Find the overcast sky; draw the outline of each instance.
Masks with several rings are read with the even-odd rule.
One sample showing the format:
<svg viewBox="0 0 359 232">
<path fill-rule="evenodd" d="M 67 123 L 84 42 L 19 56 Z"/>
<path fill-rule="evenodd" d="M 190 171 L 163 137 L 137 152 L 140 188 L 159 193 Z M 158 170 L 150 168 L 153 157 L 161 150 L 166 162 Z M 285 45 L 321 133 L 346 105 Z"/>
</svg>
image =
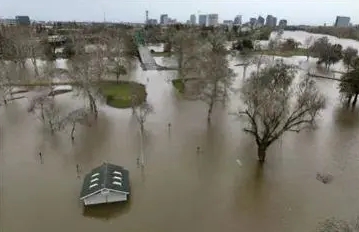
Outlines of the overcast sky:
<svg viewBox="0 0 359 232">
<path fill-rule="evenodd" d="M 175 18 L 180 21 L 185 21 L 189 19 L 190 14 L 207 13 L 218 13 L 220 21 L 230 19 L 232 21 L 237 14 L 243 15 L 243 20 L 247 22 L 250 17 L 265 16 L 271 14 L 278 17 L 279 19 L 284 18 L 288 20 L 289 24 L 299 24 L 322 25 L 325 23 L 330 24 L 334 23 L 336 15 L 341 15 L 350 16 L 353 23 L 359 24 L 359 0 L 250 0 L 211 0 L 132 0 L 0 0 L 0 17 L 6 18 L 18 15 L 29 15 L 31 19 L 38 20 L 50 20 L 103 21 L 105 11 L 106 21 L 144 22 L 145 16 L 145 10 L 149 10 L 149 17 L 159 19 L 160 14 L 167 13 L 171 18 Z"/>
</svg>

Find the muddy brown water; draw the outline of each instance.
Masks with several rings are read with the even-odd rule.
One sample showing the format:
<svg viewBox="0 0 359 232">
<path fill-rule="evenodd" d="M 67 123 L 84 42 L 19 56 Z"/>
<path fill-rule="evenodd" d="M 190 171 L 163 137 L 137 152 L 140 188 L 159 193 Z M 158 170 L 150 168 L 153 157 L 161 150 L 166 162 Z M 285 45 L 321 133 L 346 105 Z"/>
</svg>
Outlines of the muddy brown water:
<svg viewBox="0 0 359 232">
<path fill-rule="evenodd" d="M 304 131 L 299 134 L 287 134 L 270 148 L 264 169 L 259 169 L 256 160 L 256 148 L 252 138 L 242 132 L 242 122 L 227 114 L 239 104 L 234 96 L 227 109 L 218 104 L 214 113 L 212 126 L 208 127 L 206 120 L 206 106 L 201 102 L 187 102 L 177 95 L 167 80 L 176 74 L 172 71 L 148 71 L 136 70 L 132 75 L 134 79 L 147 84 L 148 101 L 154 105 L 155 113 L 148 118 L 146 125 L 145 151 L 146 157 L 144 170 L 137 168 L 136 159 L 139 152 L 139 139 L 138 126 L 130 110 L 119 110 L 101 105 L 98 123 L 90 128 L 79 126 L 76 132 L 74 145 L 70 141 L 69 133 L 61 133 L 51 137 L 34 117 L 26 113 L 27 99 L 21 99 L 0 110 L 1 176 L 0 229 L 5 232 L 120 231 L 145 231 L 149 232 L 170 231 L 274 231 L 313 231 L 318 222 L 332 216 L 349 219 L 356 215 L 358 210 L 359 177 L 358 142 L 359 117 L 358 110 L 350 113 L 339 108 L 337 83 L 330 80 L 318 79 L 317 83 L 328 98 L 328 105 L 319 121 L 319 129 L 315 131 Z M 105 161 L 124 166 L 129 169 L 132 189 L 130 201 L 126 204 L 114 205 L 85 210 L 78 200 L 84 174 Z M 69 93 L 55 97 L 65 111 L 83 105 L 83 100 L 75 99 Z M 331 184 L 325 185 L 315 179 L 317 172 L 329 172 L 335 177 Z M 238 75 L 235 85 L 241 83 L 242 67 L 234 67 Z M 80 164 L 81 178 L 77 179 L 76 164 Z M 43 153 L 44 164 L 40 164 L 38 151 Z M 201 147 L 200 155 L 196 153 L 197 145 Z M 237 165 L 236 159 L 241 160 L 242 166 Z M 170 132 L 167 126 L 168 122 L 172 124 Z M 156 59 L 161 63 L 167 63 L 160 58 Z"/>
</svg>

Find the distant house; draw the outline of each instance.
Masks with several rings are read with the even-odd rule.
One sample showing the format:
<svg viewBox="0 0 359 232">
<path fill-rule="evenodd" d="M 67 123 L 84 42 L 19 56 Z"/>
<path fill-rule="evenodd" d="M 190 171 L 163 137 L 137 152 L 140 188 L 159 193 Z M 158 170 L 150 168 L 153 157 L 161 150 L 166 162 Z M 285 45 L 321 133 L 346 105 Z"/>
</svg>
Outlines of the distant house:
<svg viewBox="0 0 359 232">
<path fill-rule="evenodd" d="M 84 202 L 85 205 L 90 205 L 107 203 L 118 202 L 127 200 L 130 193 L 129 178 L 129 174 L 128 170 L 124 169 L 123 167 L 107 163 L 104 164 L 94 169 L 88 174 L 85 177 L 81 193 L 80 200 Z"/>
</svg>

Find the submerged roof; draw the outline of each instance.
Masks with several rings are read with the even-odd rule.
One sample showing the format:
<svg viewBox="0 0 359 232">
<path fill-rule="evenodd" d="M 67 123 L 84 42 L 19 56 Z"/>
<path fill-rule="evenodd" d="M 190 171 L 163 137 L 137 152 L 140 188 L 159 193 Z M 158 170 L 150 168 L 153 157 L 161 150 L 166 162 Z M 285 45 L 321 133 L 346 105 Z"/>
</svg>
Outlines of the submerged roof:
<svg viewBox="0 0 359 232">
<path fill-rule="evenodd" d="M 94 169 L 89 173 L 85 177 L 81 193 L 80 198 L 83 199 L 96 193 L 103 189 L 107 189 L 115 191 L 122 192 L 129 194 L 129 174 L 128 170 L 124 169 L 123 167 L 107 163 L 104 164 Z"/>
</svg>

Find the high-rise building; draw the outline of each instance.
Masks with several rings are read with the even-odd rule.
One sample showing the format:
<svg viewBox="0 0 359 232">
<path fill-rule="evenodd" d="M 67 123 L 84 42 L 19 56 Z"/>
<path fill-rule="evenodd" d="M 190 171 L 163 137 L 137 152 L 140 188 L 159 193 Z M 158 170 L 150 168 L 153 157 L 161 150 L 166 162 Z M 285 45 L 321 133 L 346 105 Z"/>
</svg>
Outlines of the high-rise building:
<svg viewBox="0 0 359 232">
<path fill-rule="evenodd" d="M 30 20 L 29 16 L 16 16 L 15 19 L 16 19 L 17 25 L 28 26 L 30 25 Z"/>
<path fill-rule="evenodd" d="M 217 26 L 218 24 L 218 18 L 219 18 L 218 14 L 209 14 L 208 17 L 208 26 Z"/>
<path fill-rule="evenodd" d="M 279 25 L 278 26 L 282 28 L 285 28 L 287 25 L 287 20 L 283 19 L 282 18 L 279 22 Z"/>
<path fill-rule="evenodd" d="M 207 26 L 207 15 L 199 15 L 199 25 L 203 26 Z"/>
<path fill-rule="evenodd" d="M 268 15 L 266 19 L 266 26 L 271 27 L 275 27 L 277 23 L 277 18 L 271 15 Z"/>
<path fill-rule="evenodd" d="M 255 18 L 250 18 L 250 21 L 249 22 L 250 26 L 255 26 L 257 22 L 257 19 Z"/>
<path fill-rule="evenodd" d="M 190 17 L 190 22 L 192 25 L 196 25 L 196 15 L 194 14 L 193 13 Z"/>
<path fill-rule="evenodd" d="M 259 16 L 257 20 L 257 26 L 261 26 L 259 27 L 264 26 L 265 22 L 265 19 L 261 16 Z"/>
<path fill-rule="evenodd" d="M 337 16 L 335 23 L 335 27 L 349 27 L 350 19 L 350 17 L 342 16 Z"/>
<path fill-rule="evenodd" d="M 169 24 L 168 23 L 168 14 L 162 14 L 160 17 L 160 24 L 165 25 Z"/>
<path fill-rule="evenodd" d="M 149 13 L 147 9 L 146 12 L 146 14 L 145 23 L 148 24 L 149 17 Z"/>
<path fill-rule="evenodd" d="M 237 15 L 234 20 L 233 24 L 236 25 L 241 25 L 242 23 L 242 16 L 241 15 Z"/>
<path fill-rule="evenodd" d="M 273 27 L 276 27 L 277 25 L 277 17 L 273 17 Z"/>
</svg>

